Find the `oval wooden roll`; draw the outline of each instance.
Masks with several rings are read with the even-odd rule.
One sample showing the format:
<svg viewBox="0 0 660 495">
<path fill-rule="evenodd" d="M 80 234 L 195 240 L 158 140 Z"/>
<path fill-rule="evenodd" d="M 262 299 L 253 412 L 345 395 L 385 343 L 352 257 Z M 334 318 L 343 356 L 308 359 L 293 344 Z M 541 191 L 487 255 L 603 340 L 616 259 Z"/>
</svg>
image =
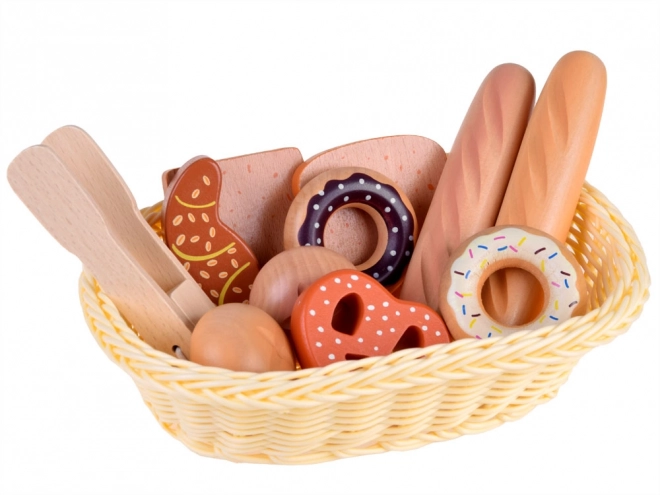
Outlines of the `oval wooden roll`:
<svg viewBox="0 0 660 495">
<path fill-rule="evenodd" d="M 538 229 L 564 242 L 569 231 L 595 143 L 602 113 L 606 89 L 606 70 L 601 60 L 590 52 L 576 51 L 562 57 L 551 72 L 530 118 L 497 220 L 496 225 L 523 225 Z M 490 277 L 484 287 L 482 297 L 487 310 L 497 321 L 509 325 L 520 325 L 530 321 L 536 316 L 542 304 L 542 296 L 529 276 L 519 271 L 503 270 Z"/>
<path fill-rule="evenodd" d="M 312 247 L 299 247 L 286 250 L 272 258 L 260 271 L 254 281 L 249 301 L 250 305 L 258 307 L 267 313 L 279 323 L 283 328 L 288 329 L 292 309 L 297 298 L 307 287 L 321 277 L 331 272 L 342 269 L 354 269 L 353 265 L 341 255 L 327 248 L 311 246 Z"/>
<path fill-rule="evenodd" d="M 245 304 L 229 303 L 211 310 L 202 317 L 196 325 L 191 338 L 191 361 L 207 366 L 213 366 L 236 371 L 245 371 L 259 373 L 274 371 L 292 371 L 296 368 L 293 351 L 284 332 L 273 318 L 259 308 Z"/>
<path fill-rule="evenodd" d="M 486 76 L 472 102 L 457 136 L 440 178 L 401 290 L 400 298 L 425 303 L 437 312 L 440 280 L 450 254 L 463 240 L 486 228 L 494 225 L 514 162 L 520 145 L 533 103 L 535 92 L 534 80 L 527 70 L 515 64 L 504 64 L 495 68 Z"/>
</svg>

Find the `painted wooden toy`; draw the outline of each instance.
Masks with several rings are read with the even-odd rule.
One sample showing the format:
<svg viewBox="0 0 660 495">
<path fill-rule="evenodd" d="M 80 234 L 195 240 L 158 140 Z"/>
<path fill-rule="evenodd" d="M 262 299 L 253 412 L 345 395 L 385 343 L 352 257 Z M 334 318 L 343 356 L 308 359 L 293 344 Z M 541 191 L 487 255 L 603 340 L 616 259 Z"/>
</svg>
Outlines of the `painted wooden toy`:
<svg viewBox="0 0 660 495">
<path fill-rule="evenodd" d="M 264 265 L 255 279 L 249 300 L 250 304 L 260 308 L 270 315 L 285 329 L 289 329 L 291 312 L 298 296 L 312 283 L 328 273 L 342 269 L 354 269 L 355 267 L 342 255 L 323 247 L 299 247 L 286 250 L 272 258 L 268 263 Z"/>
<path fill-rule="evenodd" d="M 402 135 L 365 140 L 337 147 L 318 154 L 308 159 L 297 168 L 293 176 L 293 192 L 296 196 L 303 187 L 315 177 L 321 173 L 341 167 L 361 167 L 376 171 L 389 178 L 408 197 L 417 217 L 418 224 L 423 225 L 434 191 L 442 172 L 447 157 L 441 146 L 429 139 L 418 136 Z M 376 227 L 366 213 L 360 209 L 346 208 L 331 217 L 327 224 L 328 239 L 325 245 L 332 250 L 342 254 L 355 265 L 359 265 L 369 258 L 376 247 Z"/>
<path fill-rule="evenodd" d="M 276 150 L 218 160 L 223 176 L 222 200 L 220 204 L 220 220 L 239 235 L 251 248 L 261 266 L 265 265 L 268 260 L 283 250 L 283 234 L 285 218 L 293 197 L 291 183 L 294 171 L 303 161 L 300 151 L 295 148 L 285 148 Z M 176 171 L 171 169 L 164 174 L 163 182 L 166 187 Z"/>
<path fill-rule="evenodd" d="M 497 220 L 496 225 L 524 225 L 538 229 L 564 242 L 568 235 L 597 136 L 606 92 L 606 70 L 601 60 L 591 53 L 579 51 L 570 53 L 561 58 L 551 72 L 530 118 Z M 494 318 L 505 324 L 518 325 L 531 321 L 539 314 L 543 295 L 535 288 L 534 280 L 520 270 L 503 270 L 494 274 L 484 286 L 484 305 Z"/>
<path fill-rule="evenodd" d="M 298 246 L 324 246 L 328 237 L 327 224 L 330 218 L 339 210 L 346 208 L 358 208 L 370 215 L 377 227 L 377 240 L 375 250 L 367 260 L 355 267 L 373 277 L 384 285 L 395 284 L 400 278 L 411 257 L 417 235 L 417 224 L 415 212 L 405 193 L 390 179 L 375 171 L 357 167 L 331 169 L 320 174 L 310 181 L 305 186 L 295 197 L 286 218 L 284 242 L 286 250 Z"/>
<path fill-rule="evenodd" d="M 291 333 L 301 366 L 305 368 L 323 366 L 339 361 L 386 355 L 401 349 L 427 346 L 451 341 L 448 330 L 440 317 L 427 306 L 396 299 L 381 285 L 372 278 L 355 270 L 341 270 L 326 275 L 309 286 L 296 301 L 291 318 Z"/>
<path fill-rule="evenodd" d="M 484 307 L 481 289 L 490 276 L 502 269 L 513 268 L 523 271 L 536 280 L 542 292 L 542 305 L 538 317 L 523 326 L 526 331 L 563 321 L 573 316 L 583 315 L 587 308 L 586 285 L 582 271 L 576 259 L 563 243 L 536 229 L 525 227 L 504 226 L 486 229 L 462 243 L 454 252 L 449 260 L 441 281 L 439 302 L 442 315 L 454 339 L 469 337 L 481 339 L 497 336 L 505 336 L 521 329 L 520 326 L 507 325 L 494 318 Z"/>
<path fill-rule="evenodd" d="M 245 371 L 259 373 L 274 371 L 294 371 L 295 362 L 290 345 L 282 329 L 270 316 L 258 308 L 243 304 L 231 303 L 217 307 L 202 317 L 192 333 L 190 360 L 199 364 L 218 367 L 236 371 Z"/>
<path fill-rule="evenodd" d="M 493 69 L 483 81 L 472 102 L 456 138 L 439 181 L 404 281 L 400 298 L 424 303 L 437 310 L 440 280 L 451 253 L 463 241 L 483 229 L 494 225 L 496 220 L 509 178 L 525 129 L 534 100 L 535 89 L 534 80 L 528 71 L 516 64 L 504 64 Z"/>
<path fill-rule="evenodd" d="M 170 181 L 163 204 L 163 225 L 165 242 L 189 273 L 199 284 L 212 301 L 219 305 L 232 302 L 248 302 L 253 281 L 258 272 L 258 263 L 249 246 L 232 230 L 222 223 L 219 214 L 220 195 L 222 184 L 222 172 L 216 161 L 207 157 L 197 157 L 192 159 L 179 169 Z"/>
</svg>

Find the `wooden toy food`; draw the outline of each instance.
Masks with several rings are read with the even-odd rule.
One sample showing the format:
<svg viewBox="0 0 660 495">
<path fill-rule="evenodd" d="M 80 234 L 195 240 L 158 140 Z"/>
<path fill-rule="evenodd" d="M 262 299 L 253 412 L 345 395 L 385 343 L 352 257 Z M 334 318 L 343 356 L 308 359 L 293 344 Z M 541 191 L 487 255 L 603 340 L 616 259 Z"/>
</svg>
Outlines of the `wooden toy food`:
<svg viewBox="0 0 660 495">
<path fill-rule="evenodd" d="M 291 333 L 300 362 L 303 368 L 322 366 L 339 361 L 386 355 L 405 348 L 422 347 L 450 341 L 449 334 L 443 320 L 427 306 L 396 299 L 381 285 L 372 278 L 355 270 L 340 270 L 324 276 L 309 286 L 296 301 L 291 318 Z"/>
<path fill-rule="evenodd" d="M 327 273 L 342 269 L 352 269 L 356 268 L 342 255 L 323 247 L 309 246 L 289 249 L 277 255 L 264 265 L 255 279 L 249 300 L 250 304 L 260 308 L 270 315 L 284 328 L 290 328 L 290 318 L 293 307 L 298 296 L 312 283 Z"/>
<path fill-rule="evenodd" d="M 219 208 L 222 180 L 222 173 L 217 163 L 209 157 L 197 157 L 192 159 L 179 169 L 170 181 L 163 205 L 163 225 L 165 242 L 190 274 L 199 284 L 212 301 L 219 305 L 231 302 L 248 302 L 253 280 L 258 272 L 258 262 L 248 245 L 233 231 L 221 222 L 219 215 Z"/>
<path fill-rule="evenodd" d="M 362 167 L 378 172 L 392 180 L 408 197 L 417 216 L 418 224 L 423 225 L 437 183 L 447 158 L 444 149 L 432 140 L 418 136 L 402 135 L 365 140 L 337 147 L 318 154 L 308 159 L 297 168 L 294 174 L 292 184 L 295 196 L 310 181 L 320 173 L 341 167 Z M 371 255 L 375 248 L 376 228 L 366 213 L 358 209 L 348 208 L 342 210 L 328 220 L 327 231 L 334 234 L 327 239 L 326 247 L 342 254 L 355 265 L 362 263 Z"/>
<path fill-rule="evenodd" d="M 373 277 L 384 285 L 391 285 L 398 281 L 410 259 L 417 235 L 417 224 L 414 210 L 406 195 L 388 178 L 372 170 L 356 167 L 331 169 L 320 174 L 310 181 L 295 197 L 286 218 L 284 243 L 286 249 L 301 246 L 324 246 L 327 233 L 327 221 L 340 209 L 349 207 L 361 209 L 371 216 L 377 227 L 376 249 L 366 261 L 355 267 Z"/>
<path fill-rule="evenodd" d="M 439 181 L 402 287 L 400 298 L 422 302 L 437 310 L 440 280 L 450 254 L 461 242 L 483 229 L 494 225 L 534 100 L 535 89 L 534 80 L 527 70 L 515 64 L 504 64 L 493 69 L 484 80 L 474 98 L 459 131 Z"/>
<path fill-rule="evenodd" d="M 218 367 L 236 371 L 246 371 L 260 373 L 271 371 L 294 371 L 295 363 L 291 348 L 284 333 L 275 320 L 258 308 L 244 304 L 230 303 L 215 308 L 200 319 L 192 334 L 190 360 L 199 364 Z"/>
<path fill-rule="evenodd" d="M 561 58 L 551 72 L 530 118 L 497 220 L 496 225 L 525 225 L 541 230 L 564 242 L 569 231 L 595 143 L 605 98 L 606 84 L 606 72 L 603 63 L 592 53 L 580 51 L 570 53 Z M 526 323 L 535 316 L 541 296 L 534 288 L 533 281 L 520 271 L 505 270 L 494 274 L 485 285 L 483 298 L 487 309 L 498 321 L 511 325 Z"/>
<path fill-rule="evenodd" d="M 492 317 L 484 307 L 482 299 L 483 284 L 494 273 L 507 268 L 514 268 L 524 271 L 537 280 L 542 290 L 543 308 L 524 329 L 529 330 L 555 323 L 560 323 L 573 316 L 583 315 L 587 308 L 586 284 L 579 264 L 563 243 L 540 231 L 527 227 L 505 226 L 486 229 L 462 243 L 453 253 L 441 280 L 439 305 L 445 322 L 454 338 L 475 337 L 479 339 L 508 335 L 522 327 L 505 325 Z"/>
<path fill-rule="evenodd" d="M 286 214 L 293 198 L 291 183 L 294 171 L 303 161 L 300 151 L 294 147 L 218 160 L 217 162 L 222 171 L 223 179 L 222 200 L 219 205 L 221 221 L 239 235 L 250 247 L 261 266 L 283 249 L 283 231 Z M 176 170 L 170 170 L 165 173 L 163 179 L 164 184 L 168 184 Z"/>
<path fill-rule="evenodd" d="M 13 161 L 8 170 L 8 179 L 16 193 L 52 236 L 68 250 L 77 256 L 94 276 L 107 295 L 145 341 L 154 348 L 172 355 L 176 346 L 185 353 L 189 353 L 190 333 L 201 316 L 214 306 L 144 220 L 135 204 L 135 200 L 117 172 L 99 148 L 83 130 L 66 126 L 47 137 L 43 145 L 29 147 Z"/>
</svg>

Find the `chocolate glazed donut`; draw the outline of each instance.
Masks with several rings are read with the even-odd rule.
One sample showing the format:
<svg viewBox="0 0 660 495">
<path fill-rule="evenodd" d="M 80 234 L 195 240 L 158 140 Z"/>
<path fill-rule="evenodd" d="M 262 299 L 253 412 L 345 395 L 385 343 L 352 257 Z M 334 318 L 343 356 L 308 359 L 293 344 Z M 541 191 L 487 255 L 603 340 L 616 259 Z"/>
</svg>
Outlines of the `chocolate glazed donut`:
<svg viewBox="0 0 660 495">
<path fill-rule="evenodd" d="M 403 192 L 387 178 L 371 170 L 351 167 L 335 169 L 321 174 L 308 183 L 296 197 L 289 211 L 285 227 L 285 245 L 286 249 L 298 246 L 324 246 L 324 229 L 332 214 L 342 208 L 350 207 L 363 209 L 373 218 L 377 226 L 379 238 L 375 252 L 369 259 L 357 267 L 362 272 L 373 277 L 384 285 L 391 285 L 399 280 L 411 257 L 417 234 L 416 218 L 410 202 Z"/>
</svg>

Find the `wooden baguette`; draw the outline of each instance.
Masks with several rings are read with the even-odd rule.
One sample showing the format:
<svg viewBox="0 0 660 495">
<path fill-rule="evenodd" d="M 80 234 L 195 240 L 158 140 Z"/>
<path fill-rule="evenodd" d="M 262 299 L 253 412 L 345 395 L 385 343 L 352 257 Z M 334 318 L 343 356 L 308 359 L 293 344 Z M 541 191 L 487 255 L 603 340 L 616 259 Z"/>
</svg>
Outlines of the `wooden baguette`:
<svg viewBox="0 0 660 495">
<path fill-rule="evenodd" d="M 546 232 L 562 242 L 566 241 L 595 144 L 603 108 L 606 89 L 606 70 L 601 60 L 590 52 L 576 51 L 563 56 L 552 70 L 535 106 L 524 136 L 497 220 L 496 225 L 524 225 Z M 503 270 L 492 275 L 484 286 L 482 295 L 485 310 L 498 321 L 507 325 L 521 325 L 534 319 L 541 305 L 542 293 L 528 274 L 519 271 Z"/>
<path fill-rule="evenodd" d="M 420 302 L 438 310 L 440 280 L 446 263 L 453 250 L 465 239 L 486 228 L 494 225 L 519 146 L 531 111 L 535 90 L 533 78 L 527 70 L 515 64 L 504 64 L 493 69 L 483 81 L 473 100 L 460 129 L 441 175 L 426 218 L 421 230 L 403 285 L 400 298 Z"/>
</svg>

